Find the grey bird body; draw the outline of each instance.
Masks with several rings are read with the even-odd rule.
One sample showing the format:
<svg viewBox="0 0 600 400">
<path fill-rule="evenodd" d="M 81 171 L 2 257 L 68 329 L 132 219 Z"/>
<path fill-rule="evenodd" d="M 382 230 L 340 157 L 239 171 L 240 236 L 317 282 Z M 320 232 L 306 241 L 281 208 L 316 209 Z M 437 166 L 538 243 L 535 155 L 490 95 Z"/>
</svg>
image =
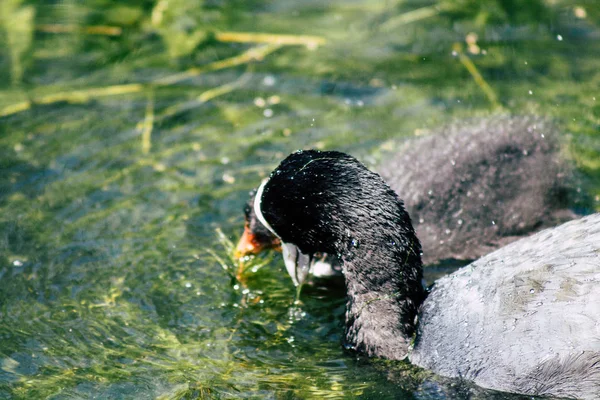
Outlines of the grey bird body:
<svg viewBox="0 0 600 400">
<path fill-rule="evenodd" d="M 437 281 L 421 309 L 415 347 L 410 356 L 411 362 L 444 376 L 465 378 L 485 387 L 512 392 L 573 398 L 600 399 L 600 214 L 595 214 L 538 233 L 528 238 L 512 243 Z"/>
</svg>

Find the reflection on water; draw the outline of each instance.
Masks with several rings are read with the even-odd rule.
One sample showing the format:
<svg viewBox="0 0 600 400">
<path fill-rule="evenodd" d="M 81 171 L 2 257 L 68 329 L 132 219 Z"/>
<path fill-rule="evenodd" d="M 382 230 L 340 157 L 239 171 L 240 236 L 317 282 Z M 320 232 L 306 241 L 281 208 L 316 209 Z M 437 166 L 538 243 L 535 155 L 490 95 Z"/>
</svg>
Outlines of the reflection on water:
<svg viewBox="0 0 600 400">
<path fill-rule="evenodd" d="M 587 180 L 582 190 L 600 197 L 600 105 L 598 97 L 600 16 L 592 1 L 528 2 L 511 8 L 505 1 L 328 2 L 189 3 L 184 1 L 114 2 L 95 0 L 87 3 L 8 0 L 0 4 L 0 277 L 0 398 L 84 397 L 121 398 L 312 398 L 331 397 L 434 398 L 494 395 L 463 384 L 450 384 L 402 364 L 357 359 L 339 347 L 344 307 L 343 292 L 317 289 L 306 292 L 298 313 L 289 315 L 295 292 L 277 255 L 239 284 L 221 264 L 234 268 L 214 229 L 220 228 L 234 239 L 242 225 L 241 207 L 250 191 L 288 151 L 308 147 L 348 151 L 373 164 L 400 139 L 457 119 L 498 112 L 531 113 L 551 116 L 562 126 L 571 154 Z"/>
</svg>

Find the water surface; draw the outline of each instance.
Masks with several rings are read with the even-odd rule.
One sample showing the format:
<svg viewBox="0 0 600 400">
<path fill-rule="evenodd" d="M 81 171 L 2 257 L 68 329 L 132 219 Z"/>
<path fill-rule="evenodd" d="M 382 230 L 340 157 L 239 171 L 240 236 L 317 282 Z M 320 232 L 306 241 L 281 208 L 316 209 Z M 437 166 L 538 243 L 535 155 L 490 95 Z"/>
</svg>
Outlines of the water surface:
<svg viewBox="0 0 600 400">
<path fill-rule="evenodd" d="M 235 242 L 243 224 L 241 210 L 249 192 L 287 153 L 299 148 L 333 149 L 350 152 L 372 166 L 401 139 L 459 120 L 499 113 L 533 114 L 551 117 L 564 133 L 565 148 L 584 178 L 580 189 L 600 203 L 600 16 L 594 0 L 570 1 L 350 1 L 206 2 L 167 1 L 36 1 L 4 0 L 0 6 L 0 284 L 0 398 L 355 398 L 445 398 L 505 396 L 443 381 L 400 363 L 363 360 L 344 352 L 340 345 L 344 307 L 342 291 L 307 290 L 300 306 L 293 306 L 295 291 L 278 255 L 266 256 L 264 266 L 238 283 L 222 265 L 233 267 L 216 229 Z M 240 32 L 269 34 L 248 37 Z"/>
</svg>

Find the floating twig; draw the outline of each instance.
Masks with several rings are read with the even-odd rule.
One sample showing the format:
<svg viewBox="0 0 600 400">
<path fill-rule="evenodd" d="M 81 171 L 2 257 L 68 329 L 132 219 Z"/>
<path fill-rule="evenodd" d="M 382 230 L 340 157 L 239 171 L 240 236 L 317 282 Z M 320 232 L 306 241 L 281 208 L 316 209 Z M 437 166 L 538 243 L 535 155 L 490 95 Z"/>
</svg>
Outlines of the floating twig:
<svg viewBox="0 0 600 400">
<path fill-rule="evenodd" d="M 198 97 L 191 101 L 169 107 L 157 118 L 161 120 L 174 116 L 179 113 L 193 109 L 215 98 L 228 93 L 241 86 L 248 81 L 250 77 L 250 73 L 246 72 L 236 80 L 218 87 L 206 91 L 200 94 Z"/>
<path fill-rule="evenodd" d="M 281 45 L 303 45 L 310 49 L 314 49 L 321 45 L 324 45 L 326 42 L 325 38 L 317 36 L 305 35 L 292 35 L 280 34 L 262 33 L 240 32 L 217 32 L 213 35 L 217 41 L 224 42 L 249 43 L 263 43 Z"/>
<path fill-rule="evenodd" d="M 0 109 L 0 117 L 11 115 L 30 109 L 35 104 L 46 105 L 60 102 L 79 103 L 83 103 L 88 101 L 92 98 L 94 98 L 140 92 L 144 89 L 144 84 L 124 84 L 98 88 L 94 88 L 64 92 L 60 92 L 35 98 L 34 99 L 10 105 Z"/>
<path fill-rule="evenodd" d="M 151 136 L 153 128 L 154 122 L 154 94 L 152 89 L 148 93 L 148 99 L 145 114 L 145 116 L 142 127 L 142 150 L 143 154 L 149 154 L 151 147 Z"/>
<path fill-rule="evenodd" d="M 407 12 L 391 18 L 379 26 L 380 31 L 387 31 L 392 30 L 401 26 L 435 16 L 440 14 L 444 9 L 444 7 L 440 5 L 433 6 L 429 6 L 420 8 L 413 10 Z"/>
<path fill-rule="evenodd" d="M 18 103 L 14 104 L 13 104 L 0 109 L 0 117 L 2 117 L 22 112 L 28 110 L 31 106 L 31 102 L 27 101 L 26 101 Z"/>
<path fill-rule="evenodd" d="M 36 25 L 35 29 L 40 32 L 49 33 L 81 33 L 95 35 L 116 36 L 120 36 L 123 31 L 121 27 L 113 26 L 96 25 L 92 26 L 83 26 L 71 24 L 42 24 Z"/>
<path fill-rule="evenodd" d="M 201 67 L 195 67 L 181 73 L 171 75 L 148 84 L 136 83 L 78 90 L 66 92 L 60 92 L 35 98 L 31 100 L 25 101 L 0 108 L 0 117 L 4 117 L 28 110 L 35 104 L 46 105 L 62 102 L 77 103 L 84 103 L 94 98 L 125 94 L 138 93 L 152 86 L 168 86 L 199 75 L 203 73 L 233 67 L 254 61 L 258 61 L 282 47 L 282 45 L 275 45 L 271 44 L 267 45 L 254 47 L 239 55 L 222 60 L 216 61 Z"/>
<path fill-rule="evenodd" d="M 480 73 L 475 65 L 468 56 L 464 54 L 462 46 L 460 43 L 454 43 L 453 49 L 456 53 L 459 59 L 459 60 L 471 75 L 476 83 L 484 93 L 487 97 L 491 104 L 496 108 L 502 108 L 501 104 L 498 101 L 497 96 L 493 89 L 488 84 Z"/>
<path fill-rule="evenodd" d="M 171 85 L 207 72 L 233 67 L 248 63 L 254 61 L 261 61 L 268 55 L 281 48 L 284 45 L 276 44 L 268 44 L 268 45 L 253 47 L 244 52 L 239 55 L 211 63 L 204 66 L 191 68 L 186 71 L 163 78 L 160 79 L 153 84 L 161 86 Z"/>
<path fill-rule="evenodd" d="M 220 42 L 247 43 L 280 44 L 278 45 L 303 45 L 310 49 L 314 49 L 326 43 L 326 39 L 320 36 L 308 35 L 275 34 L 271 33 L 238 32 L 227 31 L 214 32 L 214 38 Z M 36 26 L 35 29 L 40 32 L 57 34 L 64 33 L 81 33 L 94 35 L 119 36 L 123 33 L 123 28 L 118 26 L 97 25 L 87 26 L 83 26 L 72 24 L 41 24 Z"/>
</svg>

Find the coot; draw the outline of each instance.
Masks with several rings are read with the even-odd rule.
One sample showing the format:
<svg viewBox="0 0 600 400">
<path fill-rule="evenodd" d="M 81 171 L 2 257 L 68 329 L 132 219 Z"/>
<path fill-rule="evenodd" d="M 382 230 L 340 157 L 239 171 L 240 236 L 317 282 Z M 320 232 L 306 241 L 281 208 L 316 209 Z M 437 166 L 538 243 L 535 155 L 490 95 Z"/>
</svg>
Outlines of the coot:
<svg viewBox="0 0 600 400">
<path fill-rule="evenodd" d="M 347 348 L 367 355 L 392 359 L 408 358 L 413 363 L 444 376 L 468 379 L 485 388 L 516 393 L 590 399 L 599 397 L 600 389 L 600 214 L 591 215 L 514 242 L 439 280 L 428 296 L 422 285 L 421 245 L 401 200 L 379 175 L 370 171 L 354 158 L 339 152 L 299 151 L 288 156 L 259 188 L 253 207 L 259 220 L 281 241 L 287 266 L 298 282 L 303 282 L 314 254 L 325 253 L 335 256 L 343 271 L 347 294 L 344 341 Z"/>
</svg>

